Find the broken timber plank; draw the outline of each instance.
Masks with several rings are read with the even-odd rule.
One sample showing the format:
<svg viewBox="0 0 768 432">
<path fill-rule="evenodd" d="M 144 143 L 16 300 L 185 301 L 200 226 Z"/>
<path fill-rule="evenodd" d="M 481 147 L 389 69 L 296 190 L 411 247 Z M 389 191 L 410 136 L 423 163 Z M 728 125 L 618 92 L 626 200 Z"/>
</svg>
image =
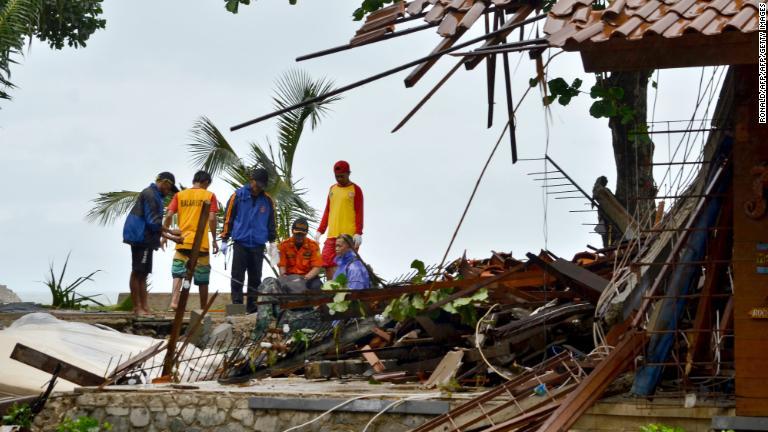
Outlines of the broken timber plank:
<svg viewBox="0 0 768 432">
<path fill-rule="evenodd" d="M 363 352 L 362 355 L 365 359 L 371 366 L 376 373 L 382 373 L 385 369 L 385 367 L 380 360 L 376 354 L 371 349 L 370 345 L 366 345 L 362 348 Z"/>
<path fill-rule="evenodd" d="M 425 388 L 430 389 L 438 386 L 447 384 L 455 375 L 459 368 L 461 367 L 464 351 L 459 350 L 449 352 L 446 354 L 437 366 L 424 385 Z"/>
<path fill-rule="evenodd" d="M 646 333 L 632 329 L 625 334 L 623 339 L 606 358 L 601 361 L 596 367 L 565 399 L 557 410 L 550 415 L 543 425 L 539 428 L 537 432 L 560 432 L 567 431 L 577 421 L 580 416 L 598 400 L 608 385 L 621 373 L 630 366 L 647 342 Z"/>
<path fill-rule="evenodd" d="M 168 339 L 168 344 L 166 350 L 166 355 L 163 363 L 162 376 L 167 376 L 171 374 L 174 365 L 176 346 L 180 333 L 190 288 L 200 252 L 203 236 L 207 236 L 208 232 L 206 225 L 209 217 L 210 201 L 203 201 L 201 211 L 190 255 L 186 265 L 186 274 L 182 282 L 181 290 L 171 332 Z"/>
<path fill-rule="evenodd" d="M 593 199 L 599 203 L 603 215 L 614 225 L 620 230 L 625 239 L 633 239 L 639 237 L 638 229 L 641 225 L 629 214 L 625 208 L 608 188 L 601 186 L 597 186 L 593 191 Z"/>
<path fill-rule="evenodd" d="M 22 344 L 17 343 L 12 352 L 10 358 L 48 373 L 53 374 L 57 365 L 61 364 L 61 370 L 58 377 L 82 386 L 96 386 L 100 384 L 104 381 L 103 377 L 66 362 Z"/>
<path fill-rule="evenodd" d="M 602 292 L 608 284 L 608 280 L 571 262 L 559 258 L 553 262 L 547 262 L 528 252 L 527 256 L 531 261 L 545 269 L 551 271 L 557 278 L 593 303 L 597 302 Z"/>
<path fill-rule="evenodd" d="M 553 372 L 557 368 L 573 369 L 575 365 L 569 353 L 564 351 L 546 360 L 529 371 L 525 372 L 498 386 L 452 409 L 448 412 L 431 420 L 412 430 L 411 432 L 425 432 L 449 430 L 467 430 L 471 427 L 475 428 L 484 421 L 488 421 L 492 424 L 526 413 L 526 409 L 535 409 L 537 404 L 527 407 L 521 407 L 522 399 L 530 395 L 534 388 L 541 384 L 543 380 L 549 383 L 558 382 L 563 382 L 571 375 L 567 372 Z M 551 402 L 551 398 L 543 399 L 539 403 Z M 552 391 L 550 396 L 556 396 L 557 391 Z"/>
</svg>

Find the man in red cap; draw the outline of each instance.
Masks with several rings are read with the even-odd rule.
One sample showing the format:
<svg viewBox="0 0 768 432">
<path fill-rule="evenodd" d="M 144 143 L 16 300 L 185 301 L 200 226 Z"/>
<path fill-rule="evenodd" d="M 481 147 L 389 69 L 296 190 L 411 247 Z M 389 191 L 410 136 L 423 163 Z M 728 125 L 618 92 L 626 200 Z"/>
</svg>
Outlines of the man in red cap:
<svg viewBox="0 0 768 432">
<path fill-rule="evenodd" d="M 322 256 L 327 278 L 332 279 L 335 272 L 335 253 L 336 239 L 342 235 L 347 234 L 353 237 L 355 249 L 359 248 L 362 242 L 363 224 L 363 194 L 361 188 L 349 180 L 350 168 L 348 162 L 342 160 L 335 163 L 333 168 L 337 183 L 330 187 L 326 205 L 323 216 L 316 235 L 316 242 L 327 231 L 327 237 L 323 246 Z"/>
</svg>

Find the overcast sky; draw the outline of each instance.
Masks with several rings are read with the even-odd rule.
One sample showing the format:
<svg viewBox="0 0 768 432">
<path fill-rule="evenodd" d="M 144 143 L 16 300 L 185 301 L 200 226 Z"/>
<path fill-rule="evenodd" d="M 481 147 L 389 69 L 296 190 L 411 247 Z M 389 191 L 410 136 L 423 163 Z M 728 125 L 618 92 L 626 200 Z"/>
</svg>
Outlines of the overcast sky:
<svg viewBox="0 0 768 432">
<path fill-rule="evenodd" d="M 259 1 L 232 16 L 221 1 L 104 1 L 107 28 L 93 35 L 86 49 L 53 51 L 37 41 L 13 72 L 13 101 L 0 101 L 0 163 L 5 200 L 0 209 L 4 247 L 0 248 L 0 281 L 28 301 L 51 302 L 41 281 L 53 259 L 58 269 L 69 251 L 72 255 L 67 280 L 100 268 L 94 283 L 83 286 L 82 293 L 101 293 L 109 303 L 128 288 L 130 248 L 121 241 L 122 220 L 109 228 L 88 223 L 83 218 L 99 192 L 146 187 L 159 171 L 171 170 L 183 184 L 190 184 L 193 172 L 185 146 L 194 120 L 205 114 L 223 129 L 270 111 L 273 82 L 287 69 L 301 67 L 315 77 L 327 77 L 342 85 L 428 54 L 440 39 L 432 30 L 297 64 L 296 56 L 346 43 L 359 25 L 349 17 L 359 1 L 304 2 L 292 7 L 285 1 Z M 444 58 L 414 89 L 403 88 L 404 72 L 347 93 L 316 131 L 304 133 L 293 168 L 308 192 L 308 201 L 321 211 L 328 188 L 333 182 L 331 166 L 339 158 L 351 162 L 352 179 L 363 188 L 365 199 L 365 231 L 361 255 L 387 279 L 406 271 L 414 257 L 429 263 L 439 263 L 479 173 L 503 126 L 503 81 L 498 81 L 496 120 L 492 129 L 486 129 L 485 68 L 458 72 L 398 134 L 388 133 L 454 62 Z M 543 170 L 543 162 L 512 163 L 506 136 L 484 179 L 450 255 L 454 259 L 466 249 L 469 257 L 486 258 L 492 250 L 512 252 L 518 257 L 545 247 L 564 258 L 601 242 L 592 231 L 593 213 L 568 213 L 585 207 L 582 200 L 549 200 L 546 212 L 541 186 L 526 173 Z M 553 106 L 549 128 L 548 153 L 588 192 L 597 176 L 606 175 L 613 186 L 616 178 L 607 120 L 592 119 L 587 112 L 591 100 L 584 94 L 567 107 Z M 655 120 L 690 118 L 702 69 L 661 71 Z M 547 147 L 546 119 L 538 90 L 530 94 L 518 113 L 518 149 L 522 158 L 540 158 Z M 243 155 L 250 141 L 264 142 L 275 135 L 275 123 L 270 121 L 225 135 Z M 582 69 L 578 54 L 563 54 L 551 62 L 550 77 L 584 78 L 587 90 L 595 80 Z M 151 289 L 170 292 L 171 252 L 157 252 Z M 525 55 L 513 78 L 516 101 L 534 75 L 534 64 Z M 229 291 L 229 280 L 214 273 L 211 290 Z M 232 191 L 221 181 L 214 181 L 212 189 L 223 202 Z M 666 138 L 657 144 L 657 160 L 668 160 Z M 222 256 L 212 260 L 215 271 L 224 272 Z"/>
</svg>

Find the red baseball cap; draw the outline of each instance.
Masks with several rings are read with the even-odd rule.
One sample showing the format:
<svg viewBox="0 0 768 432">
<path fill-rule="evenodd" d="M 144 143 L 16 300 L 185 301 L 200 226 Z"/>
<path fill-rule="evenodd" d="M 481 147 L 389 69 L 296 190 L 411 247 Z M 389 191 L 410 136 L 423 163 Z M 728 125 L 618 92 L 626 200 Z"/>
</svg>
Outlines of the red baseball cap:
<svg viewBox="0 0 768 432">
<path fill-rule="evenodd" d="M 341 160 L 334 164 L 334 173 L 338 174 L 345 173 L 350 173 L 350 167 L 348 162 Z"/>
</svg>

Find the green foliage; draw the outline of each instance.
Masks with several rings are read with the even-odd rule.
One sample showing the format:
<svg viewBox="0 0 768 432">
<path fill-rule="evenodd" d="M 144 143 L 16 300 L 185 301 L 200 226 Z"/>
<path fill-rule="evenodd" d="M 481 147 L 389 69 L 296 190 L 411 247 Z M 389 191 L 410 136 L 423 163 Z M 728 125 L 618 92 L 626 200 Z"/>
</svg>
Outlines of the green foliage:
<svg viewBox="0 0 768 432">
<path fill-rule="evenodd" d="M 390 4 L 395 3 L 402 0 L 363 0 L 360 6 L 353 13 L 353 17 L 355 21 L 360 21 L 368 14 L 383 8 L 386 4 Z"/>
<path fill-rule="evenodd" d="M 0 424 L 7 425 L 15 425 L 20 427 L 23 429 L 28 429 L 31 427 L 34 416 L 29 405 L 30 404 L 20 404 L 14 403 L 4 416 L 2 417 L 2 421 Z"/>
<path fill-rule="evenodd" d="M 648 134 L 648 128 L 647 124 L 639 124 L 633 129 L 629 131 L 629 135 L 631 136 L 640 142 L 646 144 L 650 144 L 651 140 Z"/>
<path fill-rule="evenodd" d="M 344 292 L 334 294 L 333 302 L 328 304 L 329 314 L 333 315 L 338 312 L 341 313 L 346 312 L 349 308 L 352 302 L 349 300 L 345 300 L 348 293 Z M 339 274 L 334 280 L 330 280 L 325 282 L 322 287 L 322 290 L 341 290 L 346 289 L 348 280 L 345 274 Z"/>
<path fill-rule="evenodd" d="M 622 125 L 628 125 L 635 121 L 635 110 L 624 101 L 625 91 L 620 87 L 607 87 L 600 84 L 599 82 L 590 88 L 589 95 L 594 101 L 589 109 L 590 115 L 595 118 L 618 118 Z M 562 78 L 555 78 L 548 81 L 549 95 L 542 98 L 545 106 L 549 105 L 556 100 L 563 106 L 568 105 L 573 98 L 584 92 L 579 90 L 582 84 L 581 80 L 577 78 L 570 85 Z M 639 124 L 629 133 L 642 142 L 648 143 L 650 140 L 646 124 Z M 529 84 L 532 88 L 539 84 L 537 78 L 530 78 Z"/>
<path fill-rule="evenodd" d="M 5 90 L 15 87 L 10 80 L 10 65 L 16 62 L 13 57 L 21 56 L 25 43 L 26 37 L 33 32 L 35 24 L 39 19 L 41 11 L 41 0 L 0 0 L 0 99 L 11 99 L 10 95 Z"/>
<path fill-rule="evenodd" d="M 14 58 L 22 55 L 22 51 L 28 38 L 33 36 L 49 44 L 50 48 L 61 49 L 66 45 L 76 48 L 85 46 L 86 42 L 95 31 L 105 27 L 106 21 L 100 18 L 102 11 L 101 0 L 0 0 L 0 99 L 10 99 L 10 95 L 5 90 L 15 87 L 10 80 L 10 65 L 18 62 Z"/>
<path fill-rule="evenodd" d="M 278 145 L 280 149 L 280 154 L 283 160 L 281 165 L 288 179 L 292 179 L 292 168 L 296 149 L 305 127 L 308 121 L 311 130 L 315 130 L 321 121 L 330 111 L 329 105 L 340 100 L 341 96 L 335 96 L 324 99 L 320 102 L 287 112 L 278 117 Z M 272 98 L 275 110 L 278 110 L 328 93 L 334 89 L 333 81 L 323 78 L 315 80 L 306 71 L 293 69 L 286 72 L 275 82 L 275 94 Z"/>
<path fill-rule="evenodd" d="M 619 117 L 621 124 L 628 124 L 634 120 L 635 114 L 634 109 L 623 102 L 624 94 L 624 89 L 620 87 L 606 87 L 596 84 L 590 89 L 590 97 L 595 100 L 590 108 L 590 114 L 596 118 L 608 118 Z"/>
<path fill-rule="evenodd" d="M 426 301 L 422 293 L 404 294 L 390 302 L 381 314 L 396 321 L 403 321 L 419 314 L 430 305 L 439 302 L 453 294 L 453 290 L 449 288 L 431 291 Z M 462 323 L 473 325 L 477 320 L 475 308 L 473 303 L 486 300 L 489 296 L 487 291 L 484 287 L 471 296 L 460 298 L 444 304 L 441 309 L 452 314 L 459 314 Z M 425 283 L 426 273 L 426 267 L 423 261 L 414 258 L 409 268 L 416 270 L 416 274 L 409 281 L 414 284 Z"/>
<path fill-rule="evenodd" d="M 572 98 L 578 96 L 580 92 L 579 89 L 582 84 L 582 80 L 577 78 L 570 85 L 562 78 L 556 78 L 548 81 L 548 86 L 550 95 L 544 97 L 544 105 L 546 106 L 557 100 L 560 105 L 565 106 L 569 104 Z M 534 78 L 529 84 L 536 80 Z M 534 82 L 532 86 L 536 86 Z"/>
<path fill-rule="evenodd" d="M 88 416 L 82 416 L 74 420 L 67 417 L 56 429 L 57 432 L 95 432 L 108 431 L 112 430 L 111 424 L 107 422 L 101 423 L 98 420 Z"/>
<path fill-rule="evenodd" d="M 463 390 L 463 387 L 459 381 L 455 377 L 451 377 L 447 382 L 438 384 L 437 387 L 440 391 L 449 395 L 450 397 L 450 394 L 459 392 Z"/>
<path fill-rule="evenodd" d="M 85 276 L 78 277 L 72 282 L 66 285 L 63 281 L 70 256 L 69 252 L 58 279 L 55 274 L 53 261 L 49 267 L 49 274 L 43 283 L 49 288 L 52 296 L 52 307 L 57 308 L 74 309 L 78 309 L 83 306 L 83 303 L 89 301 L 100 306 L 105 306 L 94 299 L 95 296 L 82 296 L 75 291 L 80 285 L 87 281 L 93 281 L 92 276 L 101 270 L 96 270 Z"/>
<path fill-rule="evenodd" d="M 246 5 L 250 5 L 251 1 L 249 0 L 225 0 L 225 6 L 226 10 L 234 14 L 238 13 L 239 5 L 241 4 Z"/>
<path fill-rule="evenodd" d="M 416 270 L 417 273 L 414 276 L 410 281 L 413 284 L 418 284 L 423 283 L 424 279 L 426 276 L 426 268 L 424 262 L 416 259 L 411 262 L 410 268 Z"/>
<path fill-rule="evenodd" d="M 42 11 L 39 22 L 35 31 L 35 36 L 40 40 L 48 43 L 52 49 L 62 49 L 66 45 L 74 48 L 85 47 L 90 36 L 98 30 L 105 28 L 106 20 L 101 18 L 102 10 L 102 0 L 42 0 Z"/>
<path fill-rule="evenodd" d="M 128 312 L 133 311 L 133 306 L 132 297 L 129 295 L 121 302 L 115 306 L 114 310 L 117 311 L 121 311 Z"/>
<path fill-rule="evenodd" d="M 194 124 L 192 131 L 192 141 L 189 145 L 193 165 L 207 170 L 213 175 L 223 175 L 225 181 L 236 189 L 249 182 L 250 166 L 258 166 L 267 170 L 270 178 L 267 191 L 275 200 L 278 238 L 290 237 L 290 224 L 298 217 L 304 217 L 311 221 L 316 221 L 316 211 L 304 200 L 305 190 L 299 187 L 298 182 L 293 180 L 293 162 L 299 143 L 308 121 L 311 130 L 315 129 L 321 120 L 329 111 L 329 104 L 338 101 L 341 97 L 332 97 L 314 104 L 282 114 L 278 118 L 278 135 L 276 147 L 269 140 L 264 148 L 256 143 L 251 143 L 249 158 L 243 159 L 237 154 L 218 129 L 209 119 L 203 117 Z M 333 82 L 326 79 L 313 80 L 305 71 L 292 70 L 287 72 L 277 80 L 273 102 L 276 109 L 281 109 L 327 93 L 333 89 Z"/>
<path fill-rule="evenodd" d="M 234 14 L 238 13 L 240 5 L 250 5 L 251 0 L 225 0 L 225 6 L 226 10 Z M 293 5 L 297 5 L 297 0 L 288 0 L 289 4 Z"/>
<path fill-rule="evenodd" d="M 312 131 L 318 126 L 320 121 L 329 111 L 329 104 L 338 101 L 341 97 L 331 97 L 306 107 L 288 112 L 278 117 L 278 138 L 275 146 L 268 140 L 265 146 L 250 142 L 250 153 L 245 157 L 238 155 L 221 132 L 211 120 L 203 116 L 194 123 L 190 134 L 191 140 L 188 144 L 193 168 L 203 169 L 220 178 L 235 189 L 249 183 L 251 170 L 254 165 L 266 169 L 270 179 L 266 189 L 275 202 L 278 238 L 290 237 L 290 228 L 292 221 L 299 217 L 304 217 L 311 221 L 316 221 L 316 210 L 305 201 L 306 190 L 299 187 L 299 182 L 293 180 L 292 166 L 299 142 L 308 123 Z M 333 89 L 333 82 L 326 79 L 314 80 L 304 71 L 289 71 L 277 80 L 273 100 L 276 110 L 327 93 Z M 138 192 L 122 191 L 102 193 L 92 201 L 95 205 L 87 214 L 86 219 L 104 225 L 110 224 L 129 211 Z M 218 218 L 223 221 L 224 207 L 220 206 Z"/>
<path fill-rule="evenodd" d="M 94 205 L 88 212 L 85 217 L 87 221 L 105 226 L 110 225 L 116 221 L 116 219 L 129 212 L 136 200 L 140 192 L 123 190 L 118 191 L 99 193 L 99 196 L 91 201 Z"/>
<path fill-rule="evenodd" d="M 311 339 L 311 335 L 315 333 L 313 329 L 303 328 L 305 329 L 296 330 L 292 335 L 290 340 L 294 343 L 302 343 L 304 346 L 304 350 L 308 349 Z"/>
<path fill-rule="evenodd" d="M 452 294 L 452 290 L 448 287 L 447 289 L 435 290 L 430 292 L 429 296 L 425 301 L 421 293 L 408 294 L 404 294 L 390 302 L 382 313 L 383 316 L 399 321 L 414 317 L 419 314 L 430 305 L 438 302 L 448 297 Z M 474 325 L 477 320 L 474 303 L 486 300 L 488 297 L 488 293 L 487 289 L 483 288 L 476 292 L 471 296 L 460 298 L 442 305 L 441 309 L 452 314 L 458 314 L 462 322 L 468 325 Z"/>
<path fill-rule="evenodd" d="M 640 427 L 640 432 L 684 432 L 686 431 L 682 428 L 674 426 L 669 426 L 661 424 L 650 424 Z"/>
</svg>

